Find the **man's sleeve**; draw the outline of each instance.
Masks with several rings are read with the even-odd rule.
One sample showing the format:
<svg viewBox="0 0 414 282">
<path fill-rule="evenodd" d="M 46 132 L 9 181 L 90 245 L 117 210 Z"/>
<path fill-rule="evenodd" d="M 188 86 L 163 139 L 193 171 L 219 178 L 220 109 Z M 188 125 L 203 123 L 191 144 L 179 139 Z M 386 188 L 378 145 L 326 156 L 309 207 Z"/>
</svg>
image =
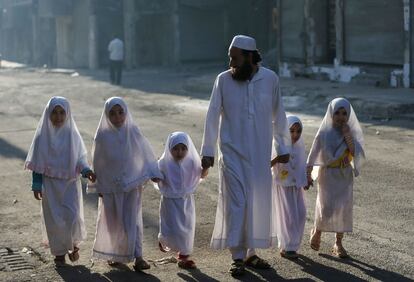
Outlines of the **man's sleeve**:
<svg viewBox="0 0 414 282">
<path fill-rule="evenodd" d="M 220 120 L 222 109 L 222 99 L 221 86 L 219 82 L 219 78 L 218 76 L 214 84 L 211 96 L 208 110 L 205 122 L 204 133 L 202 145 L 201 150 L 201 155 L 204 156 L 214 157 L 215 155 L 216 147 L 218 136 Z"/>
<path fill-rule="evenodd" d="M 274 87 L 273 100 L 273 136 L 275 143 L 275 149 L 278 156 L 288 154 L 290 153 L 290 136 L 288 128 L 288 125 L 282 99 L 280 92 L 280 86 L 278 77 L 277 76 Z"/>
</svg>

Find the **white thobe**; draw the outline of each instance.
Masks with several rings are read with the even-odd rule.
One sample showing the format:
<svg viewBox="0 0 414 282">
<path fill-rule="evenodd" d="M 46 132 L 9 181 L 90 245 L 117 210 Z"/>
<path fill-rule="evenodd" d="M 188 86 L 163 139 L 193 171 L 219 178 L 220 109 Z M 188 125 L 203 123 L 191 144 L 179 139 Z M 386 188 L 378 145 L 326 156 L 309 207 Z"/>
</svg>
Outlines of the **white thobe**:
<svg viewBox="0 0 414 282">
<path fill-rule="evenodd" d="M 286 117 L 279 89 L 279 79 L 273 71 L 260 66 L 258 71 L 250 81 L 242 82 L 233 79 L 230 70 L 223 72 L 218 76 L 214 85 L 206 120 L 201 155 L 206 156 L 214 156 L 218 137 L 219 139 L 219 176 L 220 180 L 217 211 L 211 246 L 216 249 L 225 248 L 269 248 L 276 238 L 272 238 L 271 225 L 271 215 L 272 183 L 270 161 L 272 150 L 272 139 L 275 139 L 276 152 L 280 155 L 288 154 L 290 138 L 287 127 Z"/>
<path fill-rule="evenodd" d="M 122 41 L 120 39 L 116 38 L 110 42 L 108 46 L 109 56 L 110 60 L 117 61 L 122 61 L 124 56 L 124 45 Z"/>
</svg>

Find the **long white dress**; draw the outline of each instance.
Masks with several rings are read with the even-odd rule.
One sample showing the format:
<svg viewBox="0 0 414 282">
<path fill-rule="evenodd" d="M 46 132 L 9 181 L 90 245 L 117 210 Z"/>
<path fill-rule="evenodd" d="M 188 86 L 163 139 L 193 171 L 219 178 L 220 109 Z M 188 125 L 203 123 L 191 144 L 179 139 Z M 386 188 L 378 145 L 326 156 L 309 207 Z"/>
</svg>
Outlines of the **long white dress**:
<svg viewBox="0 0 414 282">
<path fill-rule="evenodd" d="M 87 152 L 72 115 L 69 103 L 65 98 L 56 96 L 51 98 L 45 108 L 40 120 L 25 163 L 25 168 L 42 175 L 42 197 L 41 220 L 43 243 L 49 247 L 52 254 L 56 256 L 64 255 L 78 246 L 86 237 L 86 231 L 84 221 L 82 194 L 79 178 L 80 172 L 88 167 L 87 160 Z M 66 119 L 60 128 L 55 128 L 52 124 L 49 117 L 56 106 L 60 106 L 65 110 Z"/>
<path fill-rule="evenodd" d="M 144 182 L 153 177 L 163 178 L 158 170 L 157 163 L 151 147 L 147 140 L 141 133 L 137 126 L 133 123 L 132 118 L 124 101 L 118 97 L 112 97 L 106 101 L 100 122 L 94 140 L 94 148 L 92 153 L 93 165 L 97 178 L 96 182 L 88 186 L 88 192 L 96 192 L 102 194 L 99 200 L 97 224 L 92 257 L 119 262 L 131 262 L 134 258 L 142 256 L 142 245 L 143 233 L 141 192 Z M 126 120 L 121 128 L 117 128 L 111 124 L 108 115 L 114 105 L 120 105 L 126 114 Z"/>
<path fill-rule="evenodd" d="M 272 138 L 276 141 L 276 152 L 280 155 L 289 153 L 289 142 L 290 138 L 287 128 L 286 116 L 279 91 L 279 79 L 273 71 L 260 66 L 251 81 L 241 82 L 233 79 L 229 70 L 218 75 L 214 85 L 205 124 L 205 128 L 201 156 L 215 156 L 217 140 L 219 137 L 219 195 L 214 229 L 211 241 L 211 246 L 216 249 L 229 248 L 267 248 L 276 242 L 276 238 L 272 236 L 271 217 L 272 181 L 270 163 L 270 158 L 272 151 Z"/>
<path fill-rule="evenodd" d="M 346 99 L 340 98 L 336 98 L 328 104 L 328 109 L 315 138 L 307 160 L 308 166 L 315 166 L 319 167 L 317 179 L 318 187 L 318 191 L 315 209 L 315 220 L 314 225 L 317 230 L 327 232 L 352 232 L 353 222 L 353 176 L 358 176 L 361 165 L 365 157 L 363 136 L 361 128 L 351 105 Z M 341 131 L 333 126 L 332 118 L 334 113 L 340 108 L 344 108 L 347 112 L 348 116 L 348 124 L 350 128 L 355 148 L 355 152 L 351 165 L 345 166 L 340 166 L 340 161 L 342 157 L 348 149 Z"/>
<path fill-rule="evenodd" d="M 174 132 L 168 136 L 164 152 L 158 163 L 160 171 L 164 175 L 164 179 L 157 186 L 162 195 L 160 203 L 160 230 L 158 236 L 159 242 L 164 246 L 183 255 L 190 255 L 193 251 L 196 215 L 195 210 L 194 193 L 199 183 L 201 174 L 201 160 L 190 137 L 185 132 Z M 183 144 L 187 146 L 188 152 L 184 159 L 180 161 L 175 161 L 171 153 L 171 149 L 178 144 Z"/>
<path fill-rule="evenodd" d="M 298 251 L 302 240 L 306 219 L 306 208 L 304 198 L 304 192 L 303 187 L 307 186 L 306 171 L 306 164 L 305 145 L 302 137 L 301 137 L 292 145 L 290 159 L 287 164 L 277 163 L 273 168 L 273 217 L 275 222 L 274 231 L 277 235 L 278 239 L 278 246 L 281 250 L 290 251 Z M 289 128 L 297 123 L 302 127 L 301 121 L 295 116 L 287 116 Z"/>
</svg>

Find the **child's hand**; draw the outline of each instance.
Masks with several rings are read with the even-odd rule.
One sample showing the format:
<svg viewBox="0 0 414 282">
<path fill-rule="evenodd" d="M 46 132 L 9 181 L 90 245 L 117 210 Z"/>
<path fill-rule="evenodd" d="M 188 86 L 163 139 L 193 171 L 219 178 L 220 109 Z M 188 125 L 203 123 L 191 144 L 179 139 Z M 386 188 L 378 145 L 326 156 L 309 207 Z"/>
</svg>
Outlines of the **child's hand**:
<svg viewBox="0 0 414 282">
<path fill-rule="evenodd" d="M 203 168 L 201 173 L 201 177 L 203 180 L 206 176 L 207 178 L 208 172 L 208 168 Z"/>
<path fill-rule="evenodd" d="M 85 176 L 86 176 L 87 180 L 88 178 L 93 184 L 96 180 L 96 174 L 92 171 L 88 171 L 90 172 L 87 172 Z"/>
<path fill-rule="evenodd" d="M 40 191 L 33 191 L 35 199 L 40 200 L 42 200 L 42 192 Z"/>
<path fill-rule="evenodd" d="M 152 180 L 154 183 L 158 183 L 162 180 L 159 178 L 151 178 L 151 182 Z"/>
</svg>

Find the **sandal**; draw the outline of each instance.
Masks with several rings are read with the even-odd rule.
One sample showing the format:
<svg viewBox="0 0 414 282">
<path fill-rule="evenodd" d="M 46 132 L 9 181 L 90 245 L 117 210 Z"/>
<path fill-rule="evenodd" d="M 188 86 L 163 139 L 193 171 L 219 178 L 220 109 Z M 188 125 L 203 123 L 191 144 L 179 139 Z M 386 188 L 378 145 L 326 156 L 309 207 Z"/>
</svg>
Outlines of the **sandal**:
<svg viewBox="0 0 414 282">
<path fill-rule="evenodd" d="M 251 267 L 257 269 L 270 269 L 271 267 L 269 263 L 265 260 L 261 258 L 256 255 L 253 255 L 246 260 L 245 263 L 246 266 Z"/>
<path fill-rule="evenodd" d="M 55 266 L 56 267 L 62 267 L 66 266 L 65 257 L 65 255 L 61 255 L 63 256 L 56 256 L 54 260 Z"/>
<path fill-rule="evenodd" d="M 139 271 L 150 269 L 151 267 L 144 259 L 140 258 L 141 259 L 137 259 L 136 258 L 135 263 L 133 267 L 136 272 L 141 272 Z"/>
<path fill-rule="evenodd" d="M 184 259 L 186 260 L 179 260 L 178 263 L 177 263 L 180 268 L 187 269 L 195 269 L 197 268 L 195 262 L 192 260 Z"/>
<path fill-rule="evenodd" d="M 318 237 L 316 234 L 316 229 L 312 229 L 311 231 L 310 238 L 310 246 L 313 250 L 318 251 L 319 251 L 320 247 L 321 240 L 321 236 L 319 235 Z"/>
<path fill-rule="evenodd" d="M 230 274 L 234 277 L 236 277 L 244 275 L 246 271 L 245 272 L 245 268 L 243 260 L 239 259 L 237 259 L 233 261 L 229 270 Z"/>
<path fill-rule="evenodd" d="M 120 263 L 115 261 L 109 260 L 108 259 L 107 263 L 109 266 L 114 267 L 118 266 Z"/>
<path fill-rule="evenodd" d="M 289 259 L 297 259 L 298 257 L 298 255 L 296 251 L 289 251 L 281 250 L 280 253 L 281 257 L 283 257 Z"/>
<path fill-rule="evenodd" d="M 160 242 L 159 241 L 158 247 L 159 245 L 159 249 L 160 251 L 165 253 L 170 251 L 170 248 L 169 248 L 165 246 Z"/>
<path fill-rule="evenodd" d="M 349 256 L 346 251 L 343 247 L 342 245 L 334 244 L 333 248 L 332 249 L 332 254 L 337 257 L 342 258 L 348 258 Z"/>
<path fill-rule="evenodd" d="M 68 256 L 71 262 L 75 262 L 75 261 L 79 260 L 79 249 L 78 247 L 74 247 L 73 251 L 72 252 L 68 254 Z"/>
</svg>

